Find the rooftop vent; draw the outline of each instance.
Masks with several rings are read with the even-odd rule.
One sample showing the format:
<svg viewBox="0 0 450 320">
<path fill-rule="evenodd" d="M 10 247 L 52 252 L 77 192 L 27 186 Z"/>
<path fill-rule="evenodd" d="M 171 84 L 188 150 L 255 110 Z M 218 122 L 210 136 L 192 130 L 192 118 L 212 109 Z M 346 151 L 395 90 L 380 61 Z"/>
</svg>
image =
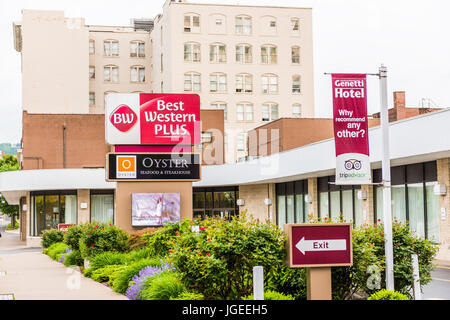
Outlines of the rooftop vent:
<svg viewBox="0 0 450 320">
<path fill-rule="evenodd" d="M 143 30 L 149 32 L 153 31 L 154 23 L 153 19 L 132 19 L 132 26 L 133 26 L 135 31 L 138 30 Z"/>
</svg>

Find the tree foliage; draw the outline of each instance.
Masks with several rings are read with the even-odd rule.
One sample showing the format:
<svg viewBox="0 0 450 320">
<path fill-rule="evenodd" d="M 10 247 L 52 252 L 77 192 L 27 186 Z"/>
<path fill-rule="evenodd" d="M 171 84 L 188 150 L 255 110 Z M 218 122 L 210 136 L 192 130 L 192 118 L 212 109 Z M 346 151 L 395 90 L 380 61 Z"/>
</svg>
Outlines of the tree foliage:
<svg viewBox="0 0 450 320">
<path fill-rule="evenodd" d="M 20 165 L 15 156 L 8 154 L 1 158 L 0 161 L 0 172 L 13 171 L 18 170 L 20 169 Z M 19 206 L 17 205 L 9 205 L 3 195 L 1 195 L 0 198 L 0 210 L 2 213 L 7 215 L 11 217 L 19 216 Z"/>
</svg>

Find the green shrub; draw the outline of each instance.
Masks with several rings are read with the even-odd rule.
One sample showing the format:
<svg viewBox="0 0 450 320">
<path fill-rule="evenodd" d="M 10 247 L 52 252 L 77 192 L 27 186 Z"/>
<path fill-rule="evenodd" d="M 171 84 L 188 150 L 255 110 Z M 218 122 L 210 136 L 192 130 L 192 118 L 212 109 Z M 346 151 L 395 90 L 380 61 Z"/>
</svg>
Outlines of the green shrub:
<svg viewBox="0 0 450 320">
<path fill-rule="evenodd" d="M 76 250 L 73 250 L 67 254 L 65 258 L 64 263 L 67 266 L 83 266 L 84 262 L 83 257 L 82 259 L 80 251 Z"/>
<path fill-rule="evenodd" d="M 285 254 L 285 235 L 276 225 L 263 223 L 249 218 L 244 213 L 238 217 L 234 217 L 231 222 L 220 219 L 207 219 L 197 222 L 201 224 L 199 234 L 189 231 L 183 232 L 175 239 L 172 251 L 169 258 L 180 273 L 184 284 L 189 290 L 201 293 L 209 299 L 238 299 L 252 293 L 253 267 L 258 265 L 264 267 L 265 273 L 270 274 L 275 267 L 284 263 Z"/>
<path fill-rule="evenodd" d="M 114 291 L 119 293 L 124 294 L 128 288 L 130 282 L 134 276 L 139 274 L 139 271 L 145 267 L 150 266 L 160 266 L 161 264 L 160 259 L 143 259 L 132 263 L 128 265 L 123 269 L 116 275 L 113 283 L 113 287 Z"/>
<path fill-rule="evenodd" d="M 409 300 L 409 298 L 405 295 L 399 292 L 384 289 L 374 293 L 370 296 L 369 296 L 367 300 Z"/>
<path fill-rule="evenodd" d="M 174 241 L 182 234 L 186 232 L 190 232 L 190 221 L 186 219 L 179 223 L 168 223 L 162 228 L 150 234 L 146 234 L 142 235 L 142 239 L 147 243 L 147 246 L 150 250 L 150 255 L 163 257 L 167 255 Z"/>
<path fill-rule="evenodd" d="M 120 272 L 126 268 L 128 267 L 125 265 L 121 265 L 120 268 L 118 268 L 112 271 L 110 275 L 109 276 L 108 286 L 113 287 L 115 279 L 116 279 Z"/>
<path fill-rule="evenodd" d="M 121 265 L 126 264 L 127 260 L 127 255 L 124 253 L 106 251 L 106 252 L 99 253 L 98 255 L 94 256 L 90 262 L 89 268 L 93 270 L 99 269 L 105 267 L 109 265 Z"/>
<path fill-rule="evenodd" d="M 203 300 L 205 299 L 203 295 L 199 293 L 191 292 L 185 292 L 187 291 L 183 292 L 179 295 L 177 297 L 173 297 L 169 299 L 171 300 Z"/>
<path fill-rule="evenodd" d="M 144 259 L 151 258 L 151 249 L 146 247 L 146 248 L 139 249 L 130 251 L 131 252 L 127 253 L 126 257 L 129 262 L 132 262 Z"/>
<path fill-rule="evenodd" d="M 295 298 L 293 296 L 285 294 L 270 290 L 264 292 L 264 300 L 295 300 Z M 254 300 L 253 294 L 250 295 L 242 298 L 242 300 Z"/>
<path fill-rule="evenodd" d="M 65 243 L 70 246 L 72 250 L 76 250 L 79 251 L 79 241 L 83 234 L 83 229 L 84 225 L 75 225 L 68 227 L 68 229 L 64 234 L 64 243 Z"/>
<path fill-rule="evenodd" d="M 414 282 L 412 272 L 412 266 L 411 255 L 415 253 L 419 258 L 420 286 L 424 286 L 431 281 L 431 271 L 433 267 L 432 261 L 437 253 L 438 247 L 430 241 L 419 237 L 409 229 L 409 224 L 395 222 L 392 224 L 393 238 L 394 276 L 395 289 L 411 298 L 412 287 Z M 359 287 L 364 292 L 369 295 L 377 291 L 385 283 L 385 278 L 384 263 L 385 259 L 384 238 L 384 225 L 380 224 L 373 226 L 365 226 L 354 231 L 354 256 L 355 254 L 355 245 L 361 247 L 370 247 L 376 258 L 376 263 L 380 268 L 380 273 L 379 282 L 381 286 L 369 288 L 367 284 L 367 277 L 371 275 L 365 271 L 366 275 L 360 279 Z M 358 263 L 354 259 L 354 264 Z M 366 265 L 370 263 L 364 262 Z"/>
<path fill-rule="evenodd" d="M 157 275 L 150 277 L 145 281 L 141 291 L 139 295 L 141 300 L 169 300 L 172 298 L 176 298 L 186 290 L 184 286 L 180 280 L 178 274 L 174 272 L 169 271 L 165 271 Z"/>
<path fill-rule="evenodd" d="M 109 265 L 104 267 L 103 267 L 93 271 L 92 272 L 91 278 L 96 281 L 99 282 L 107 282 L 110 280 L 110 276 L 116 272 L 120 270 L 122 270 L 127 266 L 121 265 Z"/>
<path fill-rule="evenodd" d="M 47 248 L 46 253 L 50 258 L 57 261 L 60 260 L 61 256 L 66 253 L 66 250 L 70 248 L 63 242 L 59 242 L 51 245 L 51 246 Z"/>
<path fill-rule="evenodd" d="M 14 226 L 13 228 L 11 224 L 12 223 L 8 223 L 7 228 L 6 226 L 6 230 L 15 230 L 19 228 L 19 223 L 16 219 Z"/>
<path fill-rule="evenodd" d="M 127 251 L 126 242 L 128 238 L 128 233 L 114 225 L 94 222 L 89 224 L 84 224 L 82 236 L 79 241 L 79 246 L 82 257 L 85 259 L 91 260 L 94 256 L 106 251 L 121 252 Z"/>
<path fill-rule="evenodd" d="M 43 248 L 47 248 L 51 246 L 52 244 L 60 242 L 63 242 L 64 238 L 63 232 L 58 230 L 59 229 L 51 229 L 49 230 L 44 230 L 42 233 L 42 238 L 41 243 Z"/>
<path fill-rule="evenodd" d="M 332 267 L 332 286 L 333 290 L 332 295 L 334 300 L 340 300 L 351 299 L 357 293 L 365 292 L 369 290 L 368 283 L 377 282 L 371 270 L 383 270 L 384 266 L 382 259 L 383 258 L 378 256 L 374 246 L 361 234 L 365 232 L 365 228 L 353 228 L 352 235 L 353 265 L 345 267 Z M 375 281 L 371 281 L 373 277 Z"/>
<path fill-rule="evenodd" d="M 271 273 L 267 275 L 265 283 L 266 283 L 265 288 L 270 292 L 275 291 L 287 295 L 291 295 L 297 300 L 306 300 L 307 295 L 306 290 L 306 268 L 290 268 L 282 264 L 278 264 Z"/>
</svg>

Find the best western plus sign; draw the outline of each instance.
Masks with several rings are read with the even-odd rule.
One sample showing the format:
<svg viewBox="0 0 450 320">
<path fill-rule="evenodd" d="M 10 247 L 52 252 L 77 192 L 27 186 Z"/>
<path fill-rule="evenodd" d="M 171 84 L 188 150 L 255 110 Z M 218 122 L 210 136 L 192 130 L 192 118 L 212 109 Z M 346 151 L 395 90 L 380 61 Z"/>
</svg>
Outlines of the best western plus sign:
<svg viewBox="0 0 450 320">
<path fill-rule="evenodd" d="M 111 94 L 106 97 L 106 140 L 109 144 L 116 145 L 125 144 L 129 145 L 138 144 L 168 145 L 183 144 L 189 145 L 200 143 L 200 100 L 198 95 L 194 94 L 149 94 L 137 93 L 135 94 Z"/>
</svg>

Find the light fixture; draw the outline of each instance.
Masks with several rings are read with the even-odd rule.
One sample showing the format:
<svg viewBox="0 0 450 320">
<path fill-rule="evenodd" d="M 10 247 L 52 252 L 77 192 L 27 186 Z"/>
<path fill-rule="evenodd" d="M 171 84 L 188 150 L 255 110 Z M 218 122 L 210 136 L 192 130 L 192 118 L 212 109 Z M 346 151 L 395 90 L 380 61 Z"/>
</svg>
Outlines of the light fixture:
<svg viewBox="0 0 450 320">
<path fill-rule="evenodd" d="M 81 202 L 80 204 L 80 208 L 83 209 L 87 209 L 88 208 L 88 204 L 85 202 Z"/>
<path fill-rule="evenodd" d="M 244 204 L 244 199 L 238 199 L 237 198 L 236 203 L 238 206 L 243 206 Z"/>
<path fill-rule="evenodd" d="M 366 200 L 367 198 L 367 192 L 364 190 L 361 190 L 357 191 L 357 198 L 361 200 Z"/>
<path fill-rule="evenodd" d="M 23 204 L 22 206 L 22 210 L 23 212 L 27 211 L 27 204 Z"/>
<path fill-rule="evenodd" d="M 446 185 L 444 184 L 436 184 L 434 187 L 434 194 L 437 195 L 446 195 Z"/>
<path fill-rule="evenodd" d="M 267 205 L 271 205 L 272 203 L 272 199 L 270 198 L 265 198 L 264 200 L 264 204 Z"/>
<path fill-rule="evenodd" d="M 305 196 L 305 202 L 310 203 L 312 203 L 312 196 L 308 194 L 306 195 Z"/>
</svg>

